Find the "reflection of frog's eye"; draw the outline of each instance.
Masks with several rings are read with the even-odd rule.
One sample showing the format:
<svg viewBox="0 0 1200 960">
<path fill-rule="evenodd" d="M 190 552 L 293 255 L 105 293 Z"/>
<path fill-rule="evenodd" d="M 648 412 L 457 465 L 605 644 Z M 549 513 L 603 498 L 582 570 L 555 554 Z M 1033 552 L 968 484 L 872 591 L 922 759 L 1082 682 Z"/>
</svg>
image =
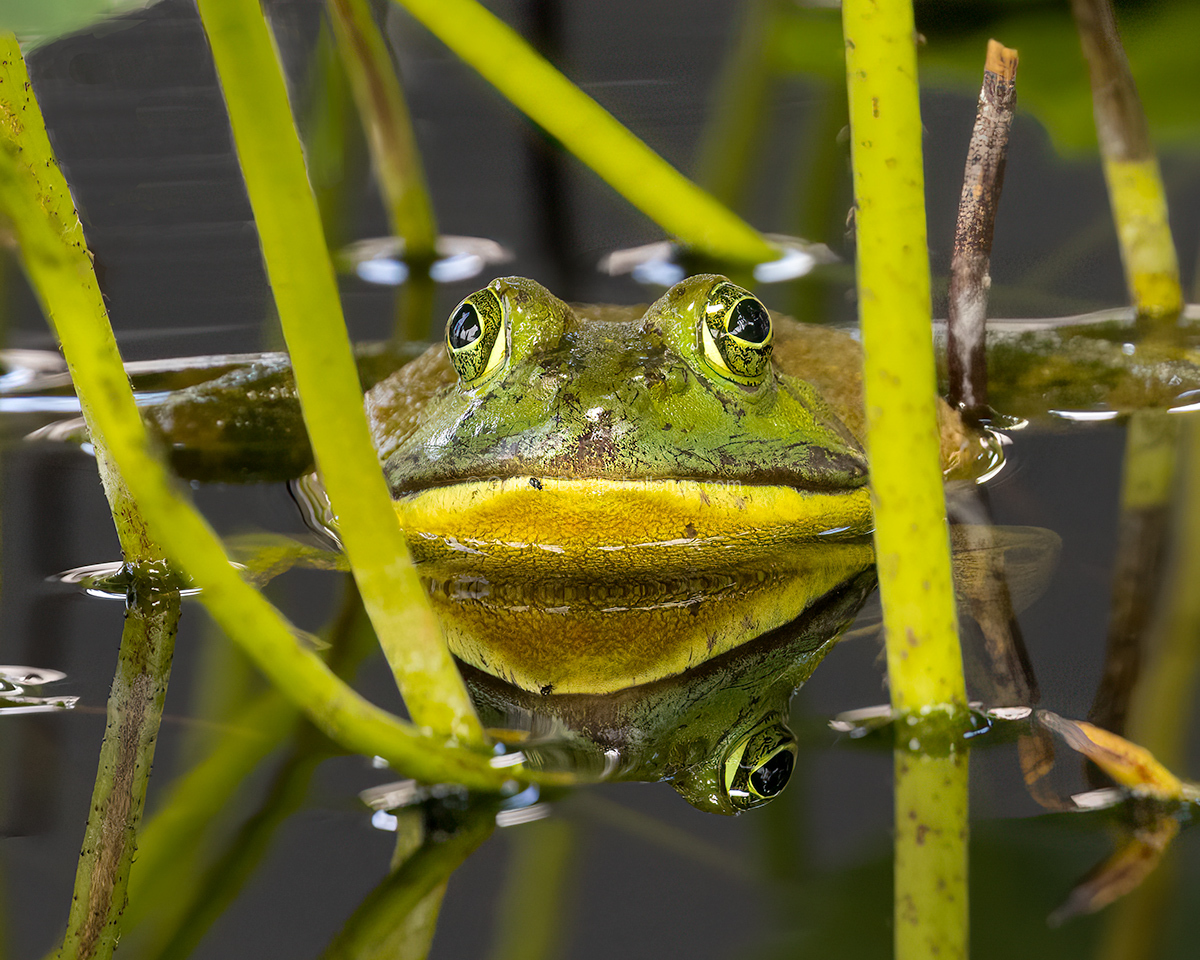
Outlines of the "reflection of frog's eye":
<svg viewBox="0 0 1200 960">
<path fill-rule="evenodd" d="M 725 281 L 714 288 L 705 309 L 700 333 L 706 361 L 720 374 L 737 382 L 751 384 L 760 382 L 765 375 L 771 355 L 773 335 L 770 315 L 764 306 L 747 291 Z"/>
<path fill-rule="evenodd" d="M 471 295 L 461 302 L 452 314 L 447 325 L 446 336 L 448 354 L 462 382 L 467 385 L 474 385 L 500 366 L 506 353 L 506 334 L 501 303 L 493 291 L 485 288 Z"/>
<path fill-rule="evenodd" d="M 776 797 L 786 786 L 794 769 L 797 752 L 795 737 L 783 724 L 777 722 L 759 728 L 737 743 L 725 761 L 724 784 L 731 804 L 738 810 L 751 809 Z"/>
</svg>

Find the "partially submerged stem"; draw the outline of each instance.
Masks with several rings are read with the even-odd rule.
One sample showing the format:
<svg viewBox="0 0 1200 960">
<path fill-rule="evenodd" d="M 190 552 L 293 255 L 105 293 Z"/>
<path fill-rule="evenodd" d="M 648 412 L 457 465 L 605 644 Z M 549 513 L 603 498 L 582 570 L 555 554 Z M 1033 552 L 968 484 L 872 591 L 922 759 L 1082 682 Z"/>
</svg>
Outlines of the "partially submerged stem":
<svg viewBox="0 0 1200 960">
<path fill-rule="evenodd" d="M 426 836 L 421 846 L 363 901 L 322 956 L 322 960 L 385 960 L 413 955 L 398 949 L 413 942 L 403 939 L 407 932 L 406 921 L 473 851 L 489 837 L 494 829 L 495 806 L 484 804 L 467 812 L 462 821 L 448 837 Z"/>
<path fill-rule="evenodd" d="M 1165 193 L 1148 126 L 1127 59 L 1117 31 L 1111 0 L 1070 0 L 1089 68 L 1096 126 L 1129 292 L 1140 317 L 1149 320 L 1173 320 L 1183 307 L 1178 265 L 1168 220 Z"/>
<path fill-rule="evenodd" d="M 968 957 L 968 753 L 965 749 L 952 750 L 947 756 L 933 756 L 899 747 L 895 750 L 895 960 L 954 960 Z"/>
<path fill-rule="evenodd" d="M 325 0 L 338 47 L 368 139 L 374 167 L 393 234 L 404 238 L 406 259 L 420 263 L 434 258 L 437 229 L 423 169 L 413 133 L 409 111 L 386 42 L 375 21 L 367 0 Z"/>
<path fill-rule="evenodd" d="M 1171 498 L 1176 489 L 1177 457 L 1182 423 L 1181 418 L 1161 409 L 1138 411 L 1131 416 L 1126 431 L 1120 510 L 1104 668 L 1088 717 L 1094 724 L 1142 743 L 1141 738 L 1126 730 L 1126 719 L 1131 699 L 1137 690 L 1158 600 L 1189 596 L 1190 587 L 1176 595 L 1164 589 L 1163 576 L 1173 524 Z"/>
<path fill-rule="evenodd" d="M 509 863 L 501 901 L 496 912 L 498 930 L 490 960 L 548 960 L 561 955 L 564 928 L 569 915 L 568 901 L 573 858 L 577 850 L 577 832 L 572 823 L 562 819 L 544 819 L 512 831 L 508 837 L 510 846 Z"/>
<path fill-rule="evenodd" d="M 957 630 L 940 462 L 925 220 L 920 120 L 912 8 L 907 1 L 876 4 L 873 0 L 846 0 L 843 4 L 857 217 L 859 306 L 864 350 L 867 438 L 876 526 L 875 538 L 888 656 L 888 672 L 893 708 L 902 713 L 940 709 L 955 713 L 965 710 L 966 698 Z"/>
<path fill-rule="evenodd" d="M 339 522 L 339 531 L 364 602 L 415 723 L 473 744 L 484 743 L 485 737 L 412 563 L 367 428 L 356 366 L 344 321 L 335 278 L 270 34 L 257 0 L 200 0 L 198 6 L 224 93 L 234 139 L 257 226 L 265 264 L 289 350 L 304 417 L 317 464 Z"/>
<path fill-rule="evenodd" d="M 120 937 L 129 875 L 136 850 L 136 836 L 140 823 L 169 677 L 180 607 L 178 591 L 157 589 L 153 583 L 138 579 L 127 610 L 117 667 L 108 704 L 108 721 L 77 873 L 67 928 L 59 955 L 66 960 L 87 960 L 110 957 Z"/>
<path fill-rule="evenodd" d="M 740 264 L 752 264 L 776 259 L 780 254 L 765 238 L 715 199 L 683 176 L 535 51 L 514 30 L 474 0 L 395 0 L 515 105 L 642 212 L 681 243 L 712 259 Z"/>
<path fill-rule="evenodd" d="M 957 219 L 949 288 L 948 337 L 949 400 L 972 418 L 984 414 L 987 405 L 986 316 L 990 283 L 989 268 L 996 212 L 1003 182 L 1008 136 L 1015 108 L 1018 53 L 990 39 L 975 124 L 969 146 Z"/>
</svg>

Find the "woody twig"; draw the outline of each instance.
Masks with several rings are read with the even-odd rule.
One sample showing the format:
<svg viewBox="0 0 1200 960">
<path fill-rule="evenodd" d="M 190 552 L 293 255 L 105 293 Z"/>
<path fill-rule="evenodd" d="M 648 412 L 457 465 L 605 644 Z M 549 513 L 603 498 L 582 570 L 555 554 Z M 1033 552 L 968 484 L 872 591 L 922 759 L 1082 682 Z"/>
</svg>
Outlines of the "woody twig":
<svg viewBox="0 0 1200 960">
<path fill-rule="evenodd" d="M 985 323 L 990 278 L 988 274 L 996 213 L 1004 176 L 1006 150 L 1016 99 L 1015 79 L 1018 62 L 1017 51 L 990 39 L 977 114 L 967 158 L 956 227 L 949 292 L 948 352 L 950 401 L 970 417 L 978 417 L 987 410 L 987 377 L 985 353 Z"/>
</svg>

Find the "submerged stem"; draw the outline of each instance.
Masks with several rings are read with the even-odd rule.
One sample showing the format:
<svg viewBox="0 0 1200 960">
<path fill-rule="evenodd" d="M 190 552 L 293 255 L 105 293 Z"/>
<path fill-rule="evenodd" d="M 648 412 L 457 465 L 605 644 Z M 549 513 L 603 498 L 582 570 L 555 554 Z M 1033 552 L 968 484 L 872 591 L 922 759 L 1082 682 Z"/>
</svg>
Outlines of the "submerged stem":
<svg viewBox="0 0 1200 960">
<path fill-rule="evenodd" d="M 180 608 L 178 591 L 160 589 L 149 581 L 138 579 L 128 605 L 116 672 L 108 704 L 108 717 L 66 932 L 59 956 L 65 960 L 89 960 L 110 957 L 120 937 L 127 888 L 169 677 Z"/>
<path fill-rule="evenodd" d="M 968 956 L 968 822 L 968 751 L 955 749 L 945 756 L 932 756 L 898 747 L 895 752 L 895 960 L 955 960 Z"/>
</svg>

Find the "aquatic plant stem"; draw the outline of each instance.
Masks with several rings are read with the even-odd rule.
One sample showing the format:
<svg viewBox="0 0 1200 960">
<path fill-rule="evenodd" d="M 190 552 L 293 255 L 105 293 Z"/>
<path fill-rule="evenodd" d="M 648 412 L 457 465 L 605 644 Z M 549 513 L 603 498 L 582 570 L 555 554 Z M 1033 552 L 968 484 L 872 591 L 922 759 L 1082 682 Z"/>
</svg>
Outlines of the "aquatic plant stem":
<svg viewBox="0 0 1200 960">
<path fill-rule="evenodd" d="M 1103 672 L 1097 686 L 1087 719 L 1110 732 L 1128 736 L 1158 754 L 1157 749 L 1125 729 L 1130 702 L 1137 692 L 1147 651 L 1155 639 L 1153 621 L 1161 602 L 1177 602 L 1164 581 L 1168 544 L 1176 533 L 1171 501 L 1176 490 L 1177 466 L 1183 419 L 1159 408 L 1133 412 L 1126 427 L 1121 496 Z M 1089 779 L 1096 788 L 1107 782 L 1089 766 Z M 1178 756 L 1163 760 L 1171 767 L 1179 761 Z M 1179 597 L 1189 597 L 1193 591 L 1185 588 Z"/>
<path fill-rule="evenodd" d="M 949 755 L 931 755 L 898 747 L 895 752 L 895 960 L 954 960 L 968 957 L 968 864 L 967 827 L 968 793 L 968 750 L 952 749 Z"/>
<path fill-rule="evenodd" d="M 573 859 L 577 854 L 577 830 L 570 821 L 554 818 L 540 820 L 508 832 L 509 862 L 500 900 L 496 912 L 496 933 L 490 960 L 550 960 L 561 955 L 569 916 Z"/>
<path fill-rule="evenodd" d="M 108 703 L 108 720 L 64 940 L 58 956 L 66 960 L 100 960 L 111 956 L 121 933 L 127 888 L 169 677 L 180 610 L 179 592 L 139 577 L 129 600 L 116 671 Z"/>
<path fill-rule="evenodd" d="M 413 955 L 398 949 L 416 942 L 405 939 L 407 918 L 424 903 L 427 897 L 445 882 L 459 865 L 492 834 L 495 827 L 495 805 L 485 803 L 467 812 L 458 826 L 448 837 L 425 836 L 421 846 L 373 890 L 360 905 L 322 956 L 322 960 L 389 960 Z"/>
<path fill-rule="evenodd" d="M 876 529 L 875 536 L 892 705 L 901 714 L 938 710 L 956 714 L 965 710 L 966 696 L 958 638 L 940 461 L 925 219 L 920 117 L 912 9 L 909 0 L 847 0 L 843 4 L 856 212 L 858 296 L 864 353 L 867 438 Z"/>
<path fill-rule="evenodd" d="M 987 410 L 986 317 L 990 281 L 989 268 L 995 218 L 1003 182 L 1007 143 L 1016 101 L 1015 79 L 1018 62 L 1017 52 L 989 39 L 983 82 L 965 168 L 957 219 L 949 287 L 948 318 L 948 346 L 949 400 L 969 417 L 978 418 Z"/>
<path fill-rule="evenodd" d="M 70 195 L 53 159 L 34 168 L 27 162 L 37 155 L 30 138 L 46 136 L 28 81 L 11 84 L 12 71 L 25 72 L 14 37 L 0 35 L 0 65 L 7 71 L 0 87 L 0 209 L 17 240 L 25 272 L 58 336 L 78 394 L 90 407 L 96 432 L 119 467 L 152 536 L 202 590 L 201 599 L 224 632 L 247 652 L 258 668 L 324 732 L 352 752 L 381 756 L 398 770 L 424 782 L 458 782 L 471 789 L 493 791 L 529 775 L 522 769 L 492 770 L 486 755 L 422 733 L 368 702 L 337 678 L 315 654 L 300 644 L 286 620 L 230 564 L 218 538 L 192 506 L 179 495 L 161 463 L 152 455 L 75 216 L 66 224 L 55 216 L 54 197 Z"/>
<path fill-rule="evenodd" d="M 180 610 L 177 583 L 173 583 L 162 551 L 149 532 L 107 448 L 89 401 L 81 396 L 81 408 L 92 435 L 96 461 L 128 570 L 132 578 L 117 664 L 107 706 L 107 720 L 68 920 L 59 956 L 80 960 L 110 957 L 120 936 L 128 882 L 169 679 Z M 0 34 L 0 124 L 4 125 L 0 157 L 13 173 L 24 164 L 27 197 L 32 186 L 41 209 L 33 213 L 86 266 L 67 281 L 77 293 L 103 306 L 87 253 L 83 231 L 66 184 L 59 172 L 15 37 Z M 12 193 L 0 187 L 0 207 L 13 216 Z M 45 269 L 39 262 L 30 273 Z"/>
<path fill-rule="evenodd" d="M 414 722 L 469 743 L 481 744 L 486 740 L 409 556 L 368 432 L 357 371 L 344 320 L 336 283 L 270 32 L 257 0 L 200 0 L 198 5 L 225 98 L 236 147 L 259 234 L 265 264 L 289 350 L 304 417 L 318 467 L 338 519 L 340 535 L 365 604 Z"/>
<path fill-rule="evenodd" d="M 437 229 L 425 177 L 412 128 L 409 110 L 385 40 L 376 23 L 367 0 L 325 0 L 341 58 L 367 135 L 376 174 L 392 231 L 405 241 L 404 257 L 408 261 L 425 268 L 435 255 Z"/>
<path fill-rule="evenodd" d="M 888 675 L 898 743 L 895 752 L 895 954 L 898 960 L 965 957 L 967 948 L 966 753 L 954 750 L 953 736 L 966 709 L 965 685 L 959 645 L 940 463 L 924 202 L 920 115 L 912 0 L 842 0 L 856 211 L 858 296 L 864 353 L 864 381 L 877 562 L 887 647 Z M 939 757 L 923 751 L 951 732 L 950 755 Z"/>
<path fill-rule="evenodd" d="M 777 259 L 781 253 L 740 218 L 677 171 L 533 49 L 518 33 L 474 0 L 394 0 L 517 107 L 641 211 L 682 244 L 712 259 L 746 265 Z"/>
<path fill-rule="evenodd" d="M 1129 291 L 1140 318 L 1149 321 L 1173 321 L 1184 307 L 1176 253 L 1169 225 L 1165 192 L 1149 129 L 1128 62 L 1117 31 L 1111 0 L 1070 0 L 1089 70 L 1097 133 Z"/>
</svg>

